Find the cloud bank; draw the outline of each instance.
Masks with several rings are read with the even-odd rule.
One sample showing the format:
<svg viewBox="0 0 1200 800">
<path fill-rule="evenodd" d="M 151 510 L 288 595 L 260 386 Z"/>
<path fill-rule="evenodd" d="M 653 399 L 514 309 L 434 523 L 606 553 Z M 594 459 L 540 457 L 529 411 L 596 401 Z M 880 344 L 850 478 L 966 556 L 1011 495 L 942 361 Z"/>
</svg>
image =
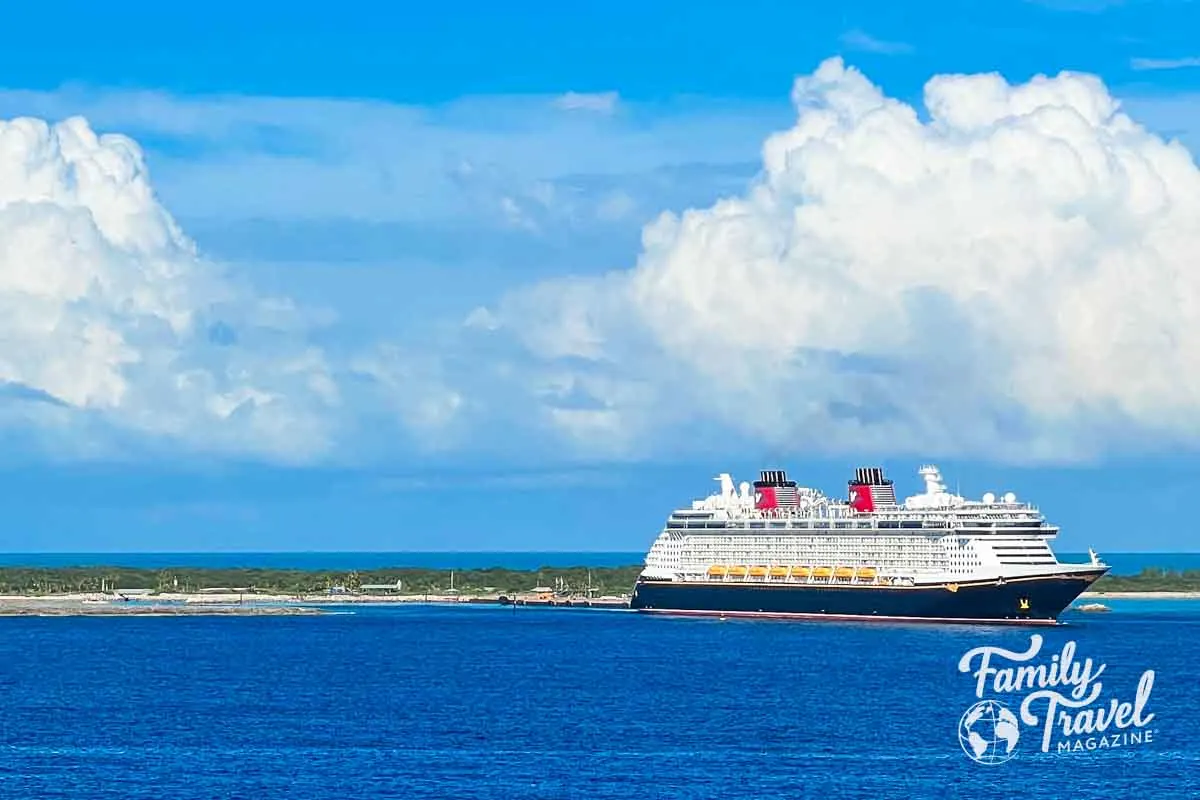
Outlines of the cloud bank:
<svg viewBox="0 0 1200 800">
<path fill-rule="evenodd" d="M 0 431 L 32 431 L 54 453 L 118 455 L 158 448 L 285 461 L 473 455 L 534 464 L 722 453 L 979 456 L 1017 461 L 1080 460 L 1110 453 L 1196 445 L 1200 418 L 1200 173 L 1186 148 L 1141 128 L 1095 77 L 1067 73 L 1012 86 L 996 75 L 941 75 L 927 82 L 922 109 L 888 97 L 859 72 L 832 58 L 794 86 L 795 123 L 764 141 L 759 178 L 716 202 L 660 216 L 644 228 L 637 260 L 603 275 L 581 275 L 564 259 L 557 279 L 533 283 L 412 337 L 374 337 L 329 349 L 325 317 L 237 282 L 201 253 L 154 196 L 140 147 L 124 136 L 97 135 L 81 117 L 53 125 L 24 117 L 0 127 Z M 545 228 L 535 209 L 558 207 L 562 192 L 502 193 L 511 224 Z M 442 293 L 468 290 L 453 278 L 433 282 Z M 476 181 L 481 169 L 466 161 L 455 168 Z"/>
<path fill-rule="evenodd" d="M 885 95 L 859 72 L 833 58 L 794 84 L 797 123 L 764 142 L 762 176 L 744 194 L 680 214 L 665 214 L 645 229 L 637 267 L 598 280 L 549 282 L 514 294 L 470 318 L 476 335 L 509 336 L 521 344 L 542 421 L 584 448 L 629 453 L 730 443 L 776 451 L 980 455 L 1020 461 L 1083 459 L 1111 452 L 1196 444 L 1200 431 L 1200 175 L 1187 149 L 1149 133 L 1125 114 L 1096 77 L 1066 73 L 1011 86 L 998 75 L 941 75 L 926 84 L 923 112 Z"/>
<path fill-rule="evenodd" d="M 305 331 L 313 323 L 284 299 L 261 298 L 227 279 L 202 257 L 153 195 L 140 148 L 125 136 L 96 134 L 81 117 L 50 125 L 33 118 L 0 121 L 0 385 L 0 418 L 10 430 L 34 427 L 59 453 L 119 455 L 152 442 L 217 454 L 304 461 L 328 447 L 337 392 L 321 353 L 305 344 Z"/>
<path fill-rule="evenodd" d="M 681 207 L 708 199 L 704 189 L 731 166 L 743 166 L 764 134 L 786 121 L 786 103 L 739 104 L 733 114 L 726 103 L 695 98 L 660 104 L 625 103 L 616 92 L 529 96 L 468 97 L 440 105 L 420 106 L 366 100 L 245 96 L 176 96 L 161 92 L 68 87 L 50 92 L 0 89 L 0 115 L 27 115 L 47 119 L 83 115 L 96 130 L 119 131 L 138 140 L 151 156 L 157 188 L 177 218 L 192 220 L 272 219 L 299 222 L 342 218 L 372 223 L 469 224 L 477 229 L 507 226 L 506 197 L 557 221 L 586 221 L 611 214 L 610 198 L 620 190 L 641 200 L 640 222 L 666 207 Z M 677 185 L 679 170 L 689 171 L 700 192 Z M 556 196 L 550 208 L 542 202 L 549 191 Z"/>
</svg>

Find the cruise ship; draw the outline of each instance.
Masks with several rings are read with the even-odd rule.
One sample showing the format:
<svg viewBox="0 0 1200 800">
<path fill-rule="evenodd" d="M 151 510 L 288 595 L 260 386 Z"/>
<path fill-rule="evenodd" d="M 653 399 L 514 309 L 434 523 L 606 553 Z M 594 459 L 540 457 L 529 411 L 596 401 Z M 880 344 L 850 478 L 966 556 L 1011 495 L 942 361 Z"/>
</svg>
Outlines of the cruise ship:
<svg viewBox="0 0 1200 800">
<path fill-rule="evenodd" d="M 648 553 L 632 597 L 631 607 L 645 612 L 810 619 L 877 620 L 965 623 L 1055 624 L 1061 612 L 1110 568 L 1091 550 L 1089 563 L 1061 563 L 1049 546 L 1059 531 L 1037 509 L 1009 492 L 1000 497 L 990 492 L 973 501 L 948 491 L 937 466 L 920 467 L 925 490 L 897 503 L 893 481 L 878 467 L 858 468 L 844 499 L 831 498 L 814 489 L 800 487 L 781 470 L 764 470 L 757 481 L 736 486 L 730 473 L 718 476 L 720 491 L 673 512 Z"/>
</svg>

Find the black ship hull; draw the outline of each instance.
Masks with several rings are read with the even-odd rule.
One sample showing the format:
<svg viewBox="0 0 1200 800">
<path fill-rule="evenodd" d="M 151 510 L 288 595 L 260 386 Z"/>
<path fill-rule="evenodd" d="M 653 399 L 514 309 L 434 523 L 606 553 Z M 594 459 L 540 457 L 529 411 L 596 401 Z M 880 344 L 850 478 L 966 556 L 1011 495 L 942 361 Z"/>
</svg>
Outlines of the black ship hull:
<svg viewBox="0 0 1200 800">
<path fill-rule="evenodd" d="M 638 580 L 630 606 L 640 611 L 682 615 L 743 616 L 806 619 L 863 620 L 992 624 L 1056 624 L 1057 618 L 1087 587 L 1107 571 L 1107 567 L 1082 567 L 1069 573 L 949 584 L 907 586 L 803 584 L 695 581 Z"/>
</svg>

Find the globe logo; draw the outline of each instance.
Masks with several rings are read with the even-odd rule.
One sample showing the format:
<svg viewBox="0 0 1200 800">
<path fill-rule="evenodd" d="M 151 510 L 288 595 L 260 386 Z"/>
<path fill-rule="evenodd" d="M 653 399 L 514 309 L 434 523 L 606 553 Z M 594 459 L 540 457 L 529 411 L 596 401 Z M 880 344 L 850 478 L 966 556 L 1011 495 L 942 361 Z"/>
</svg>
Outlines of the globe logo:
<svg viewBox="0 0 1200 800">
<path fill-rule="evenodd" d="M 968 757 L 979 763 L 989 765 L 1004 763 L 1013 757 L 1019 738 L 1019 727 L 1017 717 L 1002 703 L 989 699 L 973 704 L 961 717 L 958 728 L 958 735 L 961 747 Z"/>
</svg>

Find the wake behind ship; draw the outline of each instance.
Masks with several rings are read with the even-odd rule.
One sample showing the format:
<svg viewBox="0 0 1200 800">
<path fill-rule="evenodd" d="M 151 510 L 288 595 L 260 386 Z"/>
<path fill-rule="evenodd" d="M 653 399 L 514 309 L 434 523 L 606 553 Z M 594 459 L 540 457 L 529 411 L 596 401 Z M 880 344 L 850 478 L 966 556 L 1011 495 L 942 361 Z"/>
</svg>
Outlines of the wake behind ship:
<svg viewBox="0 0 1200 800">
<path fill-rule="evenodd" d="M 648 553 L 633 594 L 632 607 L 641 611 L 680 614 L 828 619 L 857 619 L 973 623 L 1053 624 L 1065 608 L 1109 569 L 1092 550 L 1090 564 L 1061 564 L 1048 544 L 1059 533 L 1033 505 L 1019 501 L 1011 492 L 999 498 L 989 492 L 976 502 L 948 492 L 937 467 L 924 465 L 920 470 L 926 490 L 897 503 L 893 482 L 878 468 L 861 468 L 849 483 L 847 500 L 831 499 L 815 489 L 801 488 L 781 470 L 763 471 L 759 480 L 736 487 L 730 474 L 719 475 L 721 491 L 673 513 Z"/>
</svg>

